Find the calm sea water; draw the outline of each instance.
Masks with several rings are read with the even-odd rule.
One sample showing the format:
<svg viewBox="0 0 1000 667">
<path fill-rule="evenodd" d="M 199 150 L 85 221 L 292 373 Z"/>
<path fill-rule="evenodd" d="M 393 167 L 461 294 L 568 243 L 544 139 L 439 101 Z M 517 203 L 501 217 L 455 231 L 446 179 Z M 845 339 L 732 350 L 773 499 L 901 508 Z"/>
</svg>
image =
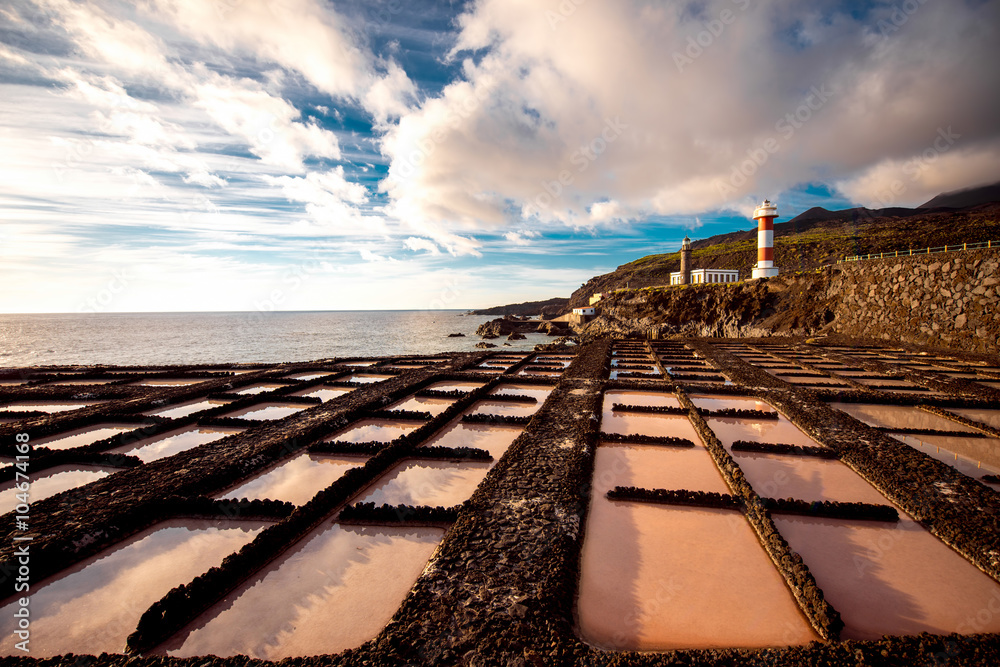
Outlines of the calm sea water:
<svg viewBox="0 0 1000 667">
<path fill-rule="evenodd" d="M 479 338 L 474 336 L 475 329 L 493 316 L 466 316 L 460 311 L 421 311 L 372 311 L 232 313 L 111 313 L 0 315 L 0 367 L 75 364 L 136 365 L 306 361 L 334 357 L 384 356 L 473 350 Z M 527 341 L 513 341 L 507 350 L 531 350 L 536 343 L 552 341 L 542 334 L 530 334 Z M 447 338 L 448 333 L 464 333 L 466 338 Z"/>
</svg>

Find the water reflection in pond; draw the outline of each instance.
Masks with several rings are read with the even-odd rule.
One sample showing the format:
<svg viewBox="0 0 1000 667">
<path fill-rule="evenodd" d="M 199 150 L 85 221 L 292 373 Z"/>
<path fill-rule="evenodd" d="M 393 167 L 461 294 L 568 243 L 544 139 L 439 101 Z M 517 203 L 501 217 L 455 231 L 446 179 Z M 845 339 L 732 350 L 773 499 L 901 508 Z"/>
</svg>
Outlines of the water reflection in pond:
<svg viewBox="0 0 1000 667">
<path fill-rule="evenodd" d="M 188 582 L 222 561 L 225 556 L 238 550 L 252 539 L 266 524 L 259 522 L 233 522 L 181 519 L 162 522 L 32 587 L 31 600 L 31 656 L 46 657 L 69 653 L 98 655 L 103 652 L 123 652 L 126 638 L 134 631 L 141 614 L 173 587 Z M 0 652 L 6 655 L 21 654 L 14 649 L 13 612 L 15 601 L 0 610 Z"/>
<path fill-rule="evenodd" d="M 335 653 L 358 646 L 373 637 L 385 626 L 418 577 L 445 533 L 440 528 L 420 527 L 404 528 L 345 526 L 328 523 L 316 530 L 156 650 L 177 657 L 212 655 L 227 656 L 242 655 L 268 660 Z"/>
</svg>

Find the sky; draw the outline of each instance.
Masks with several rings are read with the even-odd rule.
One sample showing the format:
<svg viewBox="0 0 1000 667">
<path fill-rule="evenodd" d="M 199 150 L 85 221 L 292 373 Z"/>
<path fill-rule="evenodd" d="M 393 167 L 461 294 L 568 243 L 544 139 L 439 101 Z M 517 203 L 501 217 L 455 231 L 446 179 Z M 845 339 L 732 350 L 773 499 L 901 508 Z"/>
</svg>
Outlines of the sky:
<svg viewBox="0 0 1000 667">
<path fill-rule="evenodd" d="M 473 308 L 567 295 L 591 277 L 648 254 L 676 251 L 685 234 L 695 239 L 753 227 L 752 210 L 765 197 L 777 202 L 780 223 L 811 207 L 916 206 L 941 192 L 1000 181 L 1000 3 L 996 0 L 915 0 L 856 2 L 841 0 L 469 0 L 3 0 L 0 14 L 0 312 L 250 311 Z"/>
</svg>

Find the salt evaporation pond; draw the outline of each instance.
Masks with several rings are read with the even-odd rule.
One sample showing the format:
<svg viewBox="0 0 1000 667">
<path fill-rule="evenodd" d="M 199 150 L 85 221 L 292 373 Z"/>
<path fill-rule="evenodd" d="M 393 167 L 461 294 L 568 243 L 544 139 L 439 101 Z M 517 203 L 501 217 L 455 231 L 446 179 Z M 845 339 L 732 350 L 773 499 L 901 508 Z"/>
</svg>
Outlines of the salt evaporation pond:
<svg viewBox="0 0 1000 667">
<path fill-rule="evenodd" d="M 318 398 L 324 402 L 331 400 L 335 398 L 353 391 L 353 389 L 347 388 L 319 388 L 296 393 L 291 395 L 313 398 Z"/>
<path fill-rule="evenodd" d="M 841 403 L 836 402 L 829 405 L 871 426 L 880 427 L 897 428 L 901 430 L 916 429 L 927 429 L 951 431 L 976 432 L 972 428 L 911 406 Z"/>
<path fill-rule="evenodd" d="M 66 464 L 49 468 L 32 474 L 30 489 L 30 502 L 34 503 L 67 490 L 81 486 L 110 475 L 112 470 L 98 466 L 82 464 Z M 15 487 L 14 479 L 0 483 L 0 514 L 13 511 L 19 502 L 16 497 L 18 493 Z"/>
<path fill-rule="evenodd" d="M 162 522 L 62 572 L 31 586 L 31 656 L 49 657 L 67 653 L 98 655 L 103 652 L 119 653 L 124 651 L 126 638 L 134 631 L 141 615 L 173 587 L 186 583 L 221 562 L 225 556 L 238 550 L 252 539 L 266 524 L 259 522 L 234 522 L 181 519 Z M 0 610 L 0 654 L 21 655 L 15 648 L 13 611 L 18 602 L 14 601 Z"/>
<path fill-rule="evenodd" d="M 522 384 L 503 384 L 496 387 L 491 393 L 502 395 L 521 395 L 535 397 L 539 406 L 544 402 L 552 391 L 553 387 L 549 386 L 545 386 Z"/>
<path fill-rule="evenodd" d="M 522 431 L 524 427 L 509 425 L 477 424 L 458 421 L 453 421 L 424 443 L 423 446 L 466 447 L 487 450 L 494 459 L 493 463 L 499 460 Z"/>
<path fill-rule="evenodd" d="M 178 657 L 213 655 L 226 657 L 240 655 L 269 660 L 336 653 L 358 646 L 375 636 L 384 627 L 412 587 L 445 534 L 442 529 L 430 527 L 360 527 L 326 523 L 305 538 L 157 649 L 157 653 Z"/>
<path fill-rule="evenodd" d="M 230 401 L 226 400 L 212 399 L 206 399 L 201 401 L 187 402 L 160 409 L 144 412 L 143 415 L 148 416 L 157 416 L 170 419 L 182 418 L 198 412 L 221 406 L 227 405 Z"/>
<path fill-rule="evenodd" d="M 357 383 L 362 383 L 367 384 L 380 382 L 395 377 L 394 375 L 359 374 L 355 374 L 343 379 L 344 380 Z"/>
<path fill-rule="evenodd" d="M 83 401 L 73 402 L 69 401 L 47 402 L 40 402 L 22 401 L 16 403 L 0 406 L 0 412 L 19 411 L 35 411 L 49 413 L 62 412 L 81 408 L 99 404 L 104 401 Z"/>
<path fill-rule="evenodd" d="M 765 412 L 775 412 L 774 408 L 768 402 L 754 398 L 747 398 L 711 395 L 691 395 L 690 399 L 695 406 L 700 410 L 716 411 L 727 409 L 755 410 Z"/>
<path fill-rule="evenodd" d="M 492 414 L 510 416 L 531 416 L 540 408 L 540 403 L 520 403 L 485 399 L 476 402 L 465 414 Z"/>
<path fill-rule="evenodd" d="M 617 485 L 730 493 L 722 476 L 686 418 L 655 416 L 635 432 L 647 435 L 682 435 L 697 444 L 694 448 L 679 448 L 602 444 L 596 452 L 591 503 L 582 555 L 577 615 L 580 634 L 585 641 L 602 648 L 618 650 L 657 650 L 735 646 L 762 646 L 800 644 L 816 639 L 781 577 L 757 541 L 755 533 L 740 513 L 734 511 L 657 505 L 607 500 L 605 492 Z M 614 391 L 606 393 L 604 408 L 607 417 L 613 403 L 676 405 L 676 399 L 664 393 Z"/>
<path fill-rule="evenodd" d="M 465 381 L 445 381 L 432 384 L 426 387 L 426 389 L 436 391 L 457 391 L 468 392 L 481 387 L 485 384 L 481 382 Z"/>
<path fill-rule="evenodd" d="M 34 446 L 44 446 L 53 450 L 61 450 L 84 446 L 109 437 L 138 428 L 138 425 L 118 424 L 103 423 L 81 429 L 66 432 L 31 441 Z"/>
<path fill-rule="evenodd" d="M 761 547 L 751 527 L 739 512 L 733 511 L 610 501 L 595 494 L 592 500 L 583 547 L 577 612 L 580 636 L 589 643 L 605 649 L 649 651 L 682 648 L 755 647 L 804 644 L 817 639 L 775 567 Z"/>
<path fill-rule="evenodd" d="M 222 499 L 269 499 L 289 502 L 295 505 L 302 505 L 310 500 L 321 490 L 329 486 L 350 469 L 364 465 L 368 457 L 347 457 L 303 452 L 240 484 L 218 497 Z"/>
<path fill-rule="evenodd" d="M 841 614 L 845 625 L 841 636 L 846 639 L 879 639 L 883 635 L 913 635 L 923 632 L 935 634 L 989 632 L 1000 632 L 1000 614 L 990 613 L 987 619 L 979 612 L 995 608 L 1000 597 L 1000 585 L 909 518 L 902 515 L 899 523 L 812 518 L 774 514 L 774 522 L 794 550 L 801 554 L 825 596 Z"/>
<path fill-rule="evenodd" d="M 730 491 L 707 450 L 702 445 L 691 448 L 675 448 L 655 446 L 612 443 L 599 445 L 595 455 L 595 471 L 593 481 L 593 494 L 602 496 L 616 486 L 631 486 L 648 489 L 691 490 L 728 494 Z"/>
<path fill-rule="evenodd" d="M 280 384 L 256 384 L 229 392 L 230 393 L 241 395 L 255 395 L 285 387 L 288 385 Z"/>
<path fill-rule="evenodd" d="M 224 415 L 227 418 L 237 418 L 258 421 L 278 420 L 292 415 L 313 406 L 311 405 L 291 405 L 283 403 L 261 403 Z"/>
<path fill-rule="evenodd" d="M 378 505 L 421 505 L 450 507 L 461 503 L 468 499 L 483 480 L 492 466 L 490 462 L 472 461 L 459 463 L 437 460 L 409 460 L 397 465 L 383 475 L 374 485 L 369 488 L 358 502 L 372 502 Z"/>
<path fill-rule="evenodd" d="M 309 381 L 333 375 L 334 373 L 324 372 L 313 373 L 309 372 L 299 373 L 283 376 L 284 379 L 292 379 L 304 381 Z"/>
<path fill-rule="evenodd" d="M 242 429 L 212 427 L 193 427 L 185 429 L 173 431 L 110 450 L 109 453 L 114 453 L 138 457 L 143 463 L 149 463 L 207 443 L 216 441 L 233 434 L 240 433 Z"/>
<path fill-rule="evenodd" d="M 415 422 L 395 421 L 380 419 L 364 419 L 357 422 L 343 431 L 324 438 L 324 441 L 340 441 L 356 443 L 373 441 L 378 442 L 389 442 L 417 428 L 420 424 Z"/>
<path fill-rule="evenodd" d="M 1000 466 L 1000 438 L 965 438 L 950 436 L 892 434 L 892 437 L 956 469 L 966 475 L 977 479 L 987 473 L 996 473 Z"/>
<path fill-rule="evenodd" d="M 456 401 L 452 399 L 416 396 L 412 396 L 390 406 L 387 410 L 400 410 L 422 412 L 427 412 L 435 416 L 442 413 Z"/>
<path fill-rule="evenodd" d="M 863 502 L 882 505 L 889 504 L 887 499 L 851 468 L 839 461 L 805 456 L 783 455 L 734 452 L 733 457 L 743 471 L 747 480 L 760 496 L 772 498 L 792 498 L 808 501 Z"/>
<path fill-rule="evenodd" d="M 213 378 L 180 379 L 182 378 L 147 378 L 130 384 L 138 386 L 151 386 L 166 387 L 187 386 L 204 382 Z"/>
<path fill-rule="evenodd" d="M 707 418 L 706 422 L 726 448 L 730 449 L 733 442 L 740 440 L 768 443 L 800 445 L 805 446 L 820 446 L 817 442 L 804 433 L 784 416 L 779 415 L 778 419 L 759 420 L 736 418 Z"/>
<path fill-rule="evenodd" d="M 968 419 L 992 426 L 995 428 L 1000 428 L 1000 410 L 977 409 L 949 408 L 949 412 L 955 413 Z"/>
</svg>

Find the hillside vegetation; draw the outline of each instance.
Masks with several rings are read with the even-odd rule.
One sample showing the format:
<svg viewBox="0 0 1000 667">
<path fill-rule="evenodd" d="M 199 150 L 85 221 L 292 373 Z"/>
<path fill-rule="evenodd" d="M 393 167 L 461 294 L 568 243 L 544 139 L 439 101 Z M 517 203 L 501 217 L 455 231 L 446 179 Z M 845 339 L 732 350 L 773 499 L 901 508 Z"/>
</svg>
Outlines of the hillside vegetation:
<svg viewBox="0 0 1000 667">
<path fill-rule="evenodd" d="M 808 219 L 804 216 L 775 225 L 775 264 L 784 272 L 808 271 L 835 263 L 847 256 L 899 251 L 954 244 L 1000 241 L 1000 202 L 962 209 L 915 212 L 905 216 L 873 215 L 863 209 L 842 212 L 832 220 L 818 215 Z M 679 252 L 646 256 L 618 267 L 614 272 L 594 277 L 572 294 L 567 309 L 587 305 L 591 294 L 629 287 L 633 289 L 669 285 L 669 273 L 679 270 Z M 741 278 L 748 278 L 756 259 L 756 228 L 697 240 L 692 245 L 692 268 L 719 268 L 740 269 Z"/>
</svg>

